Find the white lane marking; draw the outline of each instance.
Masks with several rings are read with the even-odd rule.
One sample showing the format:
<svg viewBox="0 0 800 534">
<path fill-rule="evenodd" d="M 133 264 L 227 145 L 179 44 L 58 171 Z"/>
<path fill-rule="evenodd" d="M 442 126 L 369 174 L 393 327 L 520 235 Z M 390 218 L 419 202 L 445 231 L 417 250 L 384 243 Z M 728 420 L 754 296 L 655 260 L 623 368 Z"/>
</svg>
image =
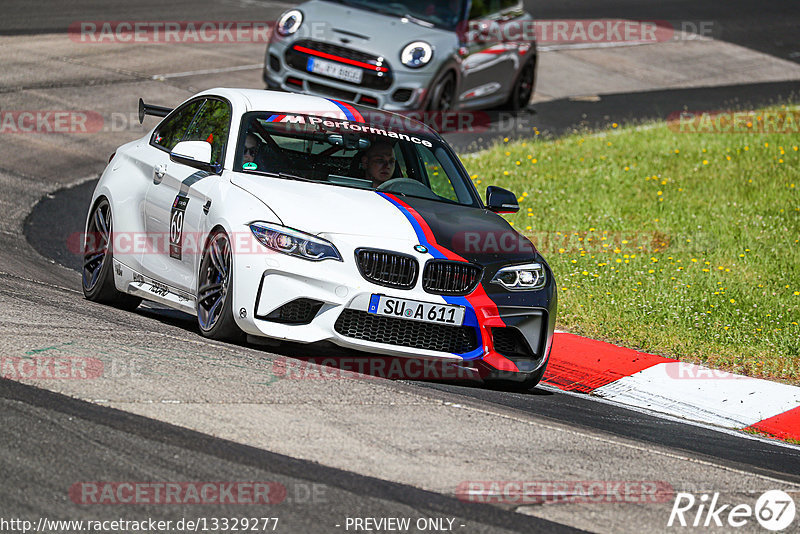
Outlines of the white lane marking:
<svg viewBox="0 0 800 534">
<path fill-rule="evenodd" d="M 570 43 L 547 45 L 541 45 L 537 46 L 537 52 L 549 52 L 565 50 L 584 49 L 616 48 L 660 44 L 656 42 L 601 42 L 597 43 Z"/>
<path fill-rule="evenodd" d="M 674 36 L 671 40 L 653 41 L 622 41 L 600 42 L 575 42 L 559 43 L 548 45 L 537 45 L 537 52 L 546 52 L 577 49 L 592 49 L 615 48 L 649 45 L 667 44 L 671 43 L 692 41 L 696 42 L 700 41 L 709 42 L 717 41 L 714 38 L 694 33 L 676 31 Z"/>
<path fill-rule="evenodd" d="M 537 387 L 542 388 L 544 390 L 576 397 L 629 410 L 638 413 L 660 419 L 685 425 L 698 427 L 736 437 L 760 442 L 766 444 L 791 449 L 800 453 L 800 445 L 793 444 L 776 439 L 771 439 L 755 434 L 746 433 L 741 430 L 726 428 L 698 421 L 688 420 L 684 418 L 636 406 L 626 404 L 610 399 L 594 396 L 592 393 L 588 394 L 571 391 L 565 391 L 551 385 L 540 383 Z"/>
<path fill-rule="evenodd" d="M 10 272 L 0 271 L 0 277 L 6 277 L 27 282 L 49 288 L 61 290 L 73 293 L 83 295 L 82 291 L 79 291 L 71 288 L 60 286 L 56 284 L 49 283 L 15 274 Z M 56 263 L 51 261 L 52 264 Z M 65 266 L 64 269 L 68 269 Z"/>
<path fill-rule="evenodd" d="M 634 444 L 623 441 L 570 429 L 565 426 L 558 426 L 512 416 L 508 414 L 472 406 L 463 406 L 459 409 L 470 410 L 487 415 L 499 417 L 518 422 L 584 438 L 599 442 L 626 448 L 649 454 L 657 455 L 676 460 L 689 462 L 767 481 L 784 485 L 800 488 L 800 483 L 792 482 L 765 475 L 714 463 L 709 461 Z"/>
<path fill-rule="evenodd" d="M 258 69 L 263 68 L 263 63 L 253 64 L 230 67 L 189 71 L 174 73 L 170 73 L 153 75 L 150 79 L 157 80 L 163 80 L 173 78 L 185 77 L 197 75 L 212 74 Z"/>
<path fill-rule="evenodd" d="M 730 428 L 743 428 L 800 406 L 800 388 L 776 382 L 737 375 L 682 362 L 668 362 L 658 364 L 594 390 L 592 395 L 614 400 L 623 404 L 637 406 L 685 418 Z"/>
</svg>

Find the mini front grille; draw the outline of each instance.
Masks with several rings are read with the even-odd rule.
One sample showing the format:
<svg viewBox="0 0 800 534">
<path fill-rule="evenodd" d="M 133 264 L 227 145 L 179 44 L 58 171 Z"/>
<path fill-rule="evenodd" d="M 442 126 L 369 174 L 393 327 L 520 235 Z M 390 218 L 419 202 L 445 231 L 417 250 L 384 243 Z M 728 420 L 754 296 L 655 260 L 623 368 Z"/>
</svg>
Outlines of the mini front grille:
<svg viewBox="0 0 800 534">
<path fill-rule="evenodd" d="M 415 286 L 418 274 L 418 261 L 413 257 L 392 252 L 373 249 L 357 249 L 356 254 L 358 268 L 364 278 L 376 284 L 397 289 L 410 289 Z"/>
<path fill-rule="evenodd" d="M 456 295 L 465 295 L 471 293 L 480 281 L 482 272 L 482 268 L 472 264 L 463 262 L 438 260 L 432 260 L 426 264 L 423 275 L 423 287 L 426 292 L 437 294 Z"/>
<path fill-rule="evenodd" d="M 535 356 L 531 350 L 523 335 L 518 329 L 511 327 L 496 327 L 492 329 L 492 338 L 494 347 L 497 352 L 505 356 L 512 358 L 532 358 Z"/>
<path fill-rule="evenodd" d="M 309 40 L 302 40 L 295 43 L 292 48 L 295 49 L 299 47 L 310 49 L 315 51 L 369 64 L 377 67 L 379 64 L 378 60 L 379 58 L 371 54 L 326 42 Z M 386 67 L 382 61 L 379 66 Z"/>
<path fill-rule="evenodd" d="M 380 316 L 359 310 L 345 309 L 337 320 L 334 327 L 335 331 L 344 336 L 373 342 L 417 349 L 428 350 L 457 354 L 465 354 L 478 348 L 477 337 L 474 328 L 466 326 L 452 326 Z"/>
<path fill-rule="evenodd" d="M 376 90 L 388 90 L 393 82 L 392 70 L 389 64 L 384 60 L 371 54 L 325 42 L 310 40 L 300 40 L 285 52 L 285 60 L 288 65 L 295 69 L 303 71 L 312 76 L 327 78 L 333 78 L 322 74 L 308 72 L 308 59 L 313 56 L 324 60 L 337 62 L 337 58 L 374 66 L 369 68 L 365 66 L 355 68 L 361 68 L 363 72 L 362 82 L 359 84 L 335 78 L 339 83 L 354 85 Z M 324 56 L 315 55 L 308 52 L 309 50 L 323 54 Z M 339 61 L 339 63 L 349 65 L 348 61 Z"/>
<path fill-rule="evenodd" d="M 290 302 L 278 308 L 262 319 L 274 322 L 289 324 L 307 324 L 311 322 L 319 311 L 323 304 L 323 302 L 305 298 L 301 298 Z"/>
</svg>

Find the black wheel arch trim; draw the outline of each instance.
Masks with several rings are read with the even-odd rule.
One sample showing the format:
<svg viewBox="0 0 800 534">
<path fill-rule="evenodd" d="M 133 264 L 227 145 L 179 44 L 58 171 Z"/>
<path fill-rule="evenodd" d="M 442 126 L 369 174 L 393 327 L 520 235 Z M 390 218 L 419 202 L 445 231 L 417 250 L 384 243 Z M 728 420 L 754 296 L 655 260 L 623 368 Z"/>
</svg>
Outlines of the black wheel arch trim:
<svg viewBox="0 0 800 534">
<path fill-rule="evenodd" d="M 430 103 L 433 92 L 436 86 L 447 76 L 451 74 L 455 77 L 455 86 L 454 103 L 456 110 L 460 105 L 460 100 L 459 96 L 462 79 L 463 78 L 460 66 L 460 62 L 453 57 L 451 57 L 440 66 L 435 75 L 431 77 L 431 81 L 426 90 L 425 98 L 421 105 L 422 109 L 426 109 Z"/>
</svg>

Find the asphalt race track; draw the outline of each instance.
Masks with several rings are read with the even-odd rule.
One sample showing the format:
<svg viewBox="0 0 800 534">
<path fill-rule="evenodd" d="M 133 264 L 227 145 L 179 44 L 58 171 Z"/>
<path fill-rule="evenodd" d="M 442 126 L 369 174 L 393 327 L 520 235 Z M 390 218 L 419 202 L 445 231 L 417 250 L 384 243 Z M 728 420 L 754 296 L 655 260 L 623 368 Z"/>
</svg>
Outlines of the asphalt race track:
<svg viewBox="0 0 800 534">
<path fill-rule="evenodd" d="M 619 532 L 709 530 L 666 527 L 676 492 L 721 496 L 719 502 L 752 504 L 765 490 L 782 489 L 800 500 L 800 447 L 636 411 L 587 397 L 541 387 L 527 393 L 510 393 L 468 384 L 381 380 L 290 380 L 280 372 L 293 358 L 316 355 L 316 348 L 286 347 L 275 349 L 210 342 L 198 335 L 191 317 L 146 304 L 133 314 L 86 302 L 80 293 L 79 258 L 69 244 L 82 229 L 93 185 L 115 147 L 154 126 L 153 118 L 142 127 L 132 117 L 137 98 L 167 105 L 184 99 L 197 90 L 222 85 L 260 87 L 259 69 L 224 70 L 229 65 L 251 66 L 263 60 L 263 44 L 209 46 L 119 45 L 106 49 L 72 42 L 62 34 L 71 23 L 80 20 L 260 20 L 273 18 L 291 3 L 250 0 L 139 2 L 84 0 L 74 2 L 5 0 L 0 29 L 0 110 L 92 109 L 116 121 L 116 126 L 91 135 L 0 135 L 0 312 L 4 359 L 47 355 L 101 362 L 105 373 L 90 380 L 0 380 L 3 432 L 0 438 L 0 520 L 42 518 L 68 520 L 158 519 L 170 521 L 243 517 L 279 517 L 276 532 L 389 532 L 398 530 L 352 527 L 352 518 L 406 518 L 429 526 L 408 531 L 505 532 Z M 751 79 L 746 72 L 719 74 L 724 83 L 669 85 L 628 93 L 613 86 L 594 99 L 558 92 L 555 82 L 540 78 L 570 60 L 589 61 L 582 51 L 552 52 L 538 74 L 545 93 L 510 129 L 498 126 L 504 119 L 501 111 L 492 111 L 493 126 L 485 136 L 450 136 L 460 148 L 479 148 L 505 135 L 529 135 L 532 127 L 555 135 L 579 127 L 661 118 L 677 109 L 709 109 L 766 104 L 798 94 L 800 9 L 793 2 L 752 3 L 678 2 L 580 2 L 531 2 L 530 10 L 540 18 L 633 18 L 695 23 L 714 20 L 714 50 L 759 54 L 753 58 L 772 58 L 774 69 Z M 97 482 L 269 482 L 280 497 L 272 504 L 89 504 L 70 491 Z M 562 502 L 473 502 L 457 489 L 473 481 L 543 481 L 551 483 L 605 481 L 658 482 L 672 491 L 651 501 Z M 762 532 L 756 520 L 736 531 Z M 17 532 L 0 522 L 0 532 Z"/>
<path fill-rule="evenodd" d="M 771 475 L 781 474 L 791 480 L 800 482 L 800 450 L 751 439 L 741 434 L 725 433 L 668 419 L 656 417 L 587 398 L 583 395 L 570 395 L 551 388 L 539 388 L 525 394 L 496 391 L 468 384 L 420 382 L 407 382 L 407 384 L 432 389 L 443 393 L 449 402 L 463 402 L 465 397 L 481 403 L 511 408 L 548 419 L 669 447 L 724 462 L 729 465 Z M 39 253 L 77 271 L 81 268 L 81 258 L 64 247 L 70 236 L 82 231 L 86 212 L 76 212 L 73 206 L 88 206 L 94 186 L 93 181 L 54 194 L 37 205 L 26 222 L 26 236 Z M 187 330 L 187 334 L 195 333 L 194 317 L 167 310 L 156 310 L 151 312 L 161 320 Z M 316 351 L 295 347 L 280 352 L 288 356 L 305 357 L 316 355 Z M 53 228 L 52 220 L 60 221 L 57 228 Z"/>
</svg>

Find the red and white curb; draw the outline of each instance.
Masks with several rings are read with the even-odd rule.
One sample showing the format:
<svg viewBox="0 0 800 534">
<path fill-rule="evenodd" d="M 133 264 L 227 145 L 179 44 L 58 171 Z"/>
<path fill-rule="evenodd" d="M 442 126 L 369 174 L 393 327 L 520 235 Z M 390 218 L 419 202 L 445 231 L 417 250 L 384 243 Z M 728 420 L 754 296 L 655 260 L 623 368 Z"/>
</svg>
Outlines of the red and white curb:
<svg viewBox="0 0 800 534">
<path fill-rule="evenodd" d="M 641 352 L 566 333 L 556 333 L 547 372 L 541 382 L 565 391 L 587 393 L 625 405 L 667 414 L 688 420 L 726 428 L 756 430 L 783 439 L 800 440 L 800 387 L 737 375 Z"/>
</svg>

